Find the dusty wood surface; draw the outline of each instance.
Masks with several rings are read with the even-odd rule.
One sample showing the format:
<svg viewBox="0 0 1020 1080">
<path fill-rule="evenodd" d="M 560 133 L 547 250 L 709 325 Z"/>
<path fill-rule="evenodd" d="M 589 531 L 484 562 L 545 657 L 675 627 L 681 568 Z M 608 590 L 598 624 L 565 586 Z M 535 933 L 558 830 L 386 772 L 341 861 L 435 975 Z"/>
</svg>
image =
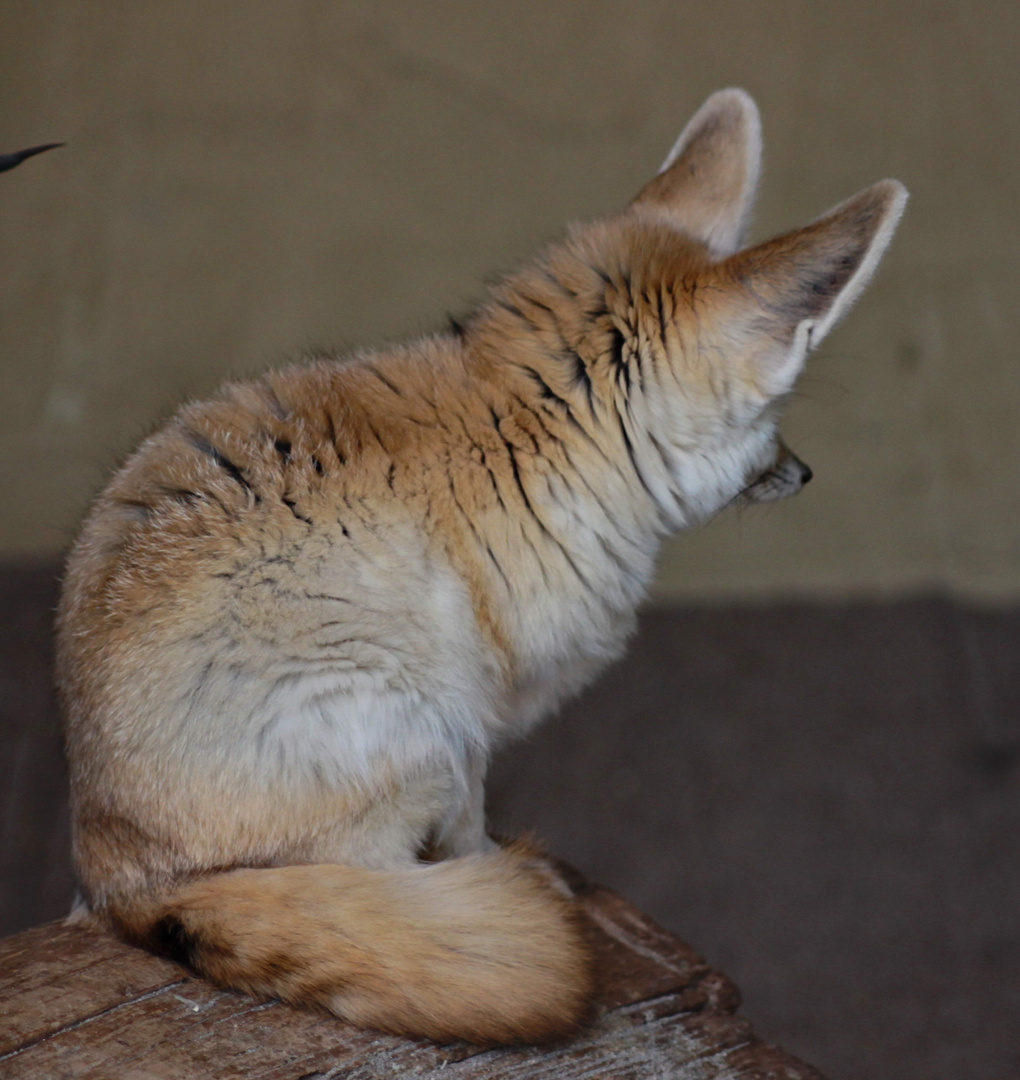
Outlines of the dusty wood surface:
<svg viewBox="0 0 1020 1080">
<path fill-rule="evenodd" d="M 597 956 L 601 988 L 598 1018 L 580 1037 L 557 1047 L 481 1051 L 476 1047 L 415 1042 L 355 1029 L 337 1020 L 235 993 L 220 991 L 169 963 L 122 944 L 103 933 L 53 922 L 0 941 L 0 1078 L 15 1080 L 288 1080 L 372 1080 L 405 1076 L 452 1080 L 535 1077 L 562 1080 L 669 1077 L 684 1080 L 822 1080 L 815 1070 L 754 1037 L 747 1022 L 733 1015 L 740 996 L 728 978 L 714 971 L 690 948 L 611 891 L 577 881 L 576 888 Z"/>
</svg>

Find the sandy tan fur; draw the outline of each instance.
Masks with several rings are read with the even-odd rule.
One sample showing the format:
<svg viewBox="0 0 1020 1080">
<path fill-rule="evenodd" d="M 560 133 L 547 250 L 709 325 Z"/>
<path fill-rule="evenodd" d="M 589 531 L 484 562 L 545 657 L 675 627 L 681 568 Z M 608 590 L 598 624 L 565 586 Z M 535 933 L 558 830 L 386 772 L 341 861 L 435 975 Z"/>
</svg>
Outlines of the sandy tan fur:
<svg viewBox="0 0 1020 1080">
<path fill-rule="evenodd" d="M 151 908 L 136 904 L 124 913 L 123 924 L 142 943 L 190 963 L 220 985 L 326 1009 L 365 1026 L 402 1033 L 409 1030 L 438 1040 L 465 1039 L 481 1043 L 536 1041 L 564 1035 L 587 1014 L 591 988 L 584 950 L 569 901 L 551 891 L 527 850 L 514 848 L 435 863 L 412 874 L 333 865 L 297 865 L 271 870 L 236 870 L 207 877 L 180 888 Z M 359 941 L 351 943 L 350 927 L 359 928 Z"/>
<path fill-rule="evenodd" d="M 133 941 L 170 953 L 222 984 L 326 1008 L 355 1022 L 391 1031 L 490 1042 L 549 1039 L 578 1025 L 591 999 L 589 964 L 568 904 L 531 851 L 496 848 L 484 831 L 485 762 L 499 743 L 522 733 L 620 653 L 651 577 L 658 539 L 739 501 L 792 495 L 811 474 L 776 438 L 778 414 L 807 354 L 864 286 L 903 208 L 903 189 L 885 180 L 806 228 L 752 249 L 741 249 L 761 155 L 757 110 L 742 91 L 722 91 L 698 111 L 662 171 L 623 214 L 579 228 L 501 282 L 459 329 L 372 354 L 314 358 L 184 408 L 127 461 L 95 504 L 69 559 L 59 618 L 59 676 L 71 769 L 76 859 L 86 908 Z"/>
</svg>

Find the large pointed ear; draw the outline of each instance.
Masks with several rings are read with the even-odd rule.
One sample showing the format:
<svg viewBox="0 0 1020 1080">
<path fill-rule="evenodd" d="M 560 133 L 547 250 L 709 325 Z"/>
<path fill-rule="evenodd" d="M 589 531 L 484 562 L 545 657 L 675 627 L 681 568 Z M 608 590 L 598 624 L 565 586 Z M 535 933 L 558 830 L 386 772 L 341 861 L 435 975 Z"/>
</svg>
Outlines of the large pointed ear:
<svg viewBox="0 0 1020 1080">
<path fill-rule="evenodd" d="M 752 323 L 768 332 L 776 347 L 764 350 L 755 361 L 764 368 L 757 373 L 764 389 L 771 394 L 786 393 L 792 386 L 810 349 L 818 345 L 867 285 L 891 239 L 909 196 L 904 186 L 896 180 L 883 180 L 861 191 L 808 226 L 735 254 L 721 267 L 730 279 L 744 287 L 739 292 L 750 306 Z"/>
<path fill-rule="evenodd" d="M 709 97 L 684 129 L 658 174 L 639 194 L 632 205 L 659 209 L 675 222 L 678 227 L 709 246 L 717 256 L 724 257 L 739 249 L 744 240 L 757 187 L 761 163 L 761 130 L 759 114 L 753 99 L 744 90 L 733 88 L 717 92 Z"/>
</svg>

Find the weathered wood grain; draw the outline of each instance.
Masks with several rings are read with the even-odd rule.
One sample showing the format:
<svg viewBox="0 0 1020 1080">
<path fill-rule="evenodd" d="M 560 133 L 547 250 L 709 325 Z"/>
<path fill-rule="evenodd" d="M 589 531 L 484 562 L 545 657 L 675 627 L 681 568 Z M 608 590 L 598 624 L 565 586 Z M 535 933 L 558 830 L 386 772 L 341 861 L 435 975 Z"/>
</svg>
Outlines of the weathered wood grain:
<svg viewBox="0 0 1020 1080">
<path fill-rule="evenodd" d="M 571 879 L 598 962 L 600 993 L 597 1019 L 577 1038 L 555 1047 L 484 1050 L 464 1044 L 440 1045 L 357 1030 L 331 1017 L 218 989 L 96 930 L 50 923 L 0 942 L 0 1079 L 7 1080 L 381 1080 L 404 1076 L 450 1080 L 626 1078 L 671 1077 L 692 1080 L 821 1080 L 814 1070 L 753 1037 L 747 1023 L 733 1014 L 740 998 L 735 987 L 688 946 L 658 926 L 615 893 Z"/>
<path fill-rule="evenodd" d="M 52 922 L 0 941 L 0 1056 L 46 1037 L 63 1028 L 128 1004 L 158 989 L 185 981 L 187 977 L 180 967 L 124 945 L 110 935 L 96 930 Z"/>
</svg>

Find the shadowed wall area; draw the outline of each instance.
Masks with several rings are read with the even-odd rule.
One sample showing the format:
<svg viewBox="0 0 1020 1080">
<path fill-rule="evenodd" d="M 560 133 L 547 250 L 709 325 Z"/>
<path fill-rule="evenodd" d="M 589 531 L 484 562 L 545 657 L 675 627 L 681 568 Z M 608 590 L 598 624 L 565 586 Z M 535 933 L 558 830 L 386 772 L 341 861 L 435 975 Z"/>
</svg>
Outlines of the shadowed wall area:
<svg viewBox="0 0 1020 1080">
<path fill-rule="evenodd" d="M 498 761 L 490 791 L 494 824 L 511 831 L 532 828 L 560 854 L 645 907 L 737 979 L 758 1029 L 839 1080 L 994 1080 L 1020 1074 L 1020 890 L 1016 854 L 1020 841 L 1020 385 L 1015 207 L 1020 203 L 1020 7 L 1008 0 L 817 4 L 799 0 L 486 3 L 297 0 L 8 2 L 0 10 L 0 153 L 59 139 L 69 144 L 0 176 L 0 506 L 0 933 L 63 914 L 71 891 L 65 793 L 48 659 L 57 559 L 110 466 L 179 402 L 317 347 L 379 344 L 433 329 L 471 305 L 485 276 L 508 268 L 571 221 L 621 209 L 659 165 L 687 118 L 714 88 L 744 85 L 763 111 L 766 163 L 754 239 L 799 225 L 881 176 L 899 177 L 913 193 L 906 216 L 871 289 L 810 363 L 782 430 L 817 477 L 800 497 L 771 509 L 729 515 L 666 546 L 654 598 L 631 655 L 564 716 Z"/>
</svg>

